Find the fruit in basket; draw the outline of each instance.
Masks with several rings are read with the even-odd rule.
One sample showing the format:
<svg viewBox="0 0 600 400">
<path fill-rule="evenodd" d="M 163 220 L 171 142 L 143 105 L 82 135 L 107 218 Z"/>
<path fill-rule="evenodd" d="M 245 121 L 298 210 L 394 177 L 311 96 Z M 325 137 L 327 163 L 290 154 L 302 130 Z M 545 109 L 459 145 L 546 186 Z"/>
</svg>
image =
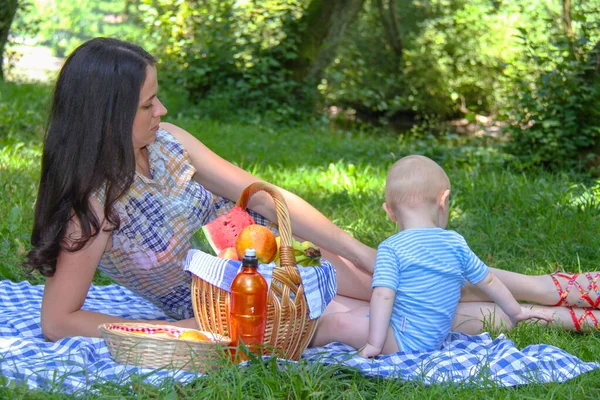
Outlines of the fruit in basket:
<svg viewBox="0 0 600 400">
<path fill-rule="evenodd" d="M 187 330 L 182 333 L 179 337 L 179 339 L 185 340 L 198 341 L 211 341 L 211 340 L 208 336 L 201 332 L 196 330 L 190 329 L 192 330 Z"/>
<path fill-rule="evenodd" d="M 277 252 L 277 245 L 275 235 L 266 227 L 258 224 L 254 224 L 246 227 L 241 231 L 236 241 L 236 249 L 239 259 L 243 259 L 247 248 L 255 248 L 259 263 L 266 264 L 272 262 Z"/>
<path fill-rule="evenodd" d="M 204 233 L 215 254 L 219 254 L 223 250 L 229 247 L 235 247 L 237 237 L 244 228 L 255 223 L 250 214 L 239 206 L 235 206 L 225 214 L 220 216 L 202 227 Z"/>
<path fill-rule="evenodd" d="M 238 258 L 237 252 L 235 247 L 229 247 L 222 250 L 218 253 L 217 257 L 227 259 L 240 261 L 239 256 Z"/>
<path fill-rule="evenodd" d="M 296 264 L 303 266 L 321 266 L 321 252 L 319 247 L 309 241 L 300 242 L 293 238 L 292 237 L 292 242 L 295 258 Z M 274 260 L 277 265 L 280 265 L 279 255 L 280 239 L 279 235 L 276 239 L 278 249 Z"/>
<path fill-rule="evenodd" d="M 300 252 L 296 252 L 296 247 L 294 247 L 296 258 L 296 263 L 303 266 L 321 266 L 321 253 L 319 248 L 310 241 L 305 241 L 300 244 Z"/>
</svg>

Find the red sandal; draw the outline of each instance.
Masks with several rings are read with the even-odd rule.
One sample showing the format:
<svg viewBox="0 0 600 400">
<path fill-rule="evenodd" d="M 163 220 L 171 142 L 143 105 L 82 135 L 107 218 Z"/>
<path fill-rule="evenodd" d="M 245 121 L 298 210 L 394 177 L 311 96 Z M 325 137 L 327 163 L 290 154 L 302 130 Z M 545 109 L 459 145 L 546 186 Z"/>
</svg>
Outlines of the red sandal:
<svg viewBox="0 0 600 400">
<path fill-rule="evenodd" d="M 565 306 L 569 309 L 576 330 L 581 331 L 582 322 L 587 318 L 591 320 L 597 329 L 600 329 L 600 324 L 594 315 L 592 310 L 599 308 L 600 302 L 600 291 L 596 282 L 600 277 L 600 273 L 596 273 L 595 278 L 588 272 L 584 273 L 589 283 L 586 291 L 577 281 L 579 273 L 575 273 L 569 276 L 563 273 L 556 272 L 550 275 L 554 282 L 560 297 L 559 302 L 554 306 Z M 573 304 L 566 303 L 566 300 L 574 284 L 581 294 L 580 299 Z M 572 306 L 585 307 L 584 312 L 578 319 Z M 557 276 L 568 280 L 566 287 L 563 292 L 562 285 L 558 282 Z M 592 301 L 589 295 L 590 291 L 596 292 L 596 301 Z M 585 300 L 589 305 L 582 305 Z"/>
<path fill-rule="evenodd" d="M 600 324 L 596 317 L 594 316 L 592 308 L 585 308 L 580 318 L 578 319 L 575 312 L 571 306 L 566 308 L 570 311 L 573 322 L 574 322 L 575 330 L 579 332 L 583 329 L 581 326 L 583 321 L 588 317 L 590 318 L 596 328 L 596 329 L 600 329 Z"/>
</svg>

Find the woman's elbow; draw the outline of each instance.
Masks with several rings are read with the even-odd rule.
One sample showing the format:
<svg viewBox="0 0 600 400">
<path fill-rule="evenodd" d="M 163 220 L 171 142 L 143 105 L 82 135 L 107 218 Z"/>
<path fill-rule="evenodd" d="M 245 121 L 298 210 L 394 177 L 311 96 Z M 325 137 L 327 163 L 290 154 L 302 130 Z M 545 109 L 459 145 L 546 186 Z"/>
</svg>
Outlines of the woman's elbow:
<svg viewBox="0 0 600 400">
<path fill-rule="evenodd" d="M 58 341 L 62 339 L 67 336 L 60 327 L 65 325 L 61 323 L 55 319 L 41 317 L 41 326 L 42 334 L 47 341 L 54 342 Z"/>
</svg>

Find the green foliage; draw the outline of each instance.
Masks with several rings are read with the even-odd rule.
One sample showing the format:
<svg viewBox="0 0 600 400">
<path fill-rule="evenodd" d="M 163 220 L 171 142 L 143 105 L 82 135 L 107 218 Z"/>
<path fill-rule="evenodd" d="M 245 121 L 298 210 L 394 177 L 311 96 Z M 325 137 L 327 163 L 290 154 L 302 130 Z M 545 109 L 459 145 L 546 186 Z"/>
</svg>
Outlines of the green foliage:
<svg viewBox="0 0 600 400">
<path fill-rule="evenodd" d="M 597 167 L 600 150 L 600 72 L 598 65 L 600 54 L 600 4 L 580 3 L 573 11 L 574 36 L 571 37 L 547 20 L 549 35 L 544 41 L 535 41 L 535 36 L 531 38 L 527 29 L 521 29 L 522 39 L 526 47 L 525 63 L 507 70 L 506 74 L 511 83 L 507 86 L 512 88 L 509 100 L 508 116 L 513 123 L 510 129 L 512 142 L 508 149 L 523 160 L 524 165 L 542 165 L 553 168 L 573 167 L 581 164 L 583 168 Z"/>
<path fill-rule="evenodd" d="M 0 201 L 0 275 L 3 279 L 22 280 L 27 278 L 20 265 L 29 246 L 30 229 L 33 219 L 32 213 L 36 195 L 41 157 L 41 141 L 43 128 L 45 121 L 49 87 L 28 84 L 18 85 L 0 83 L 0 155 L 0 190 L 3 194 Z"/>
<path fill-rule="evenodd" d="M 18 5 L 17 12 L 10 31 L 10 36 L 14 37 L 25 38 L 26 35 L 29 38 L 35 37 L 39 32 L 39 26 L 41 22 L 41 14 L 36 7 L 40 4 L 36 4 L 34 0 L 19 0 Z"/>
<path fill-rule="evenodd" d="M 519 158 L 521 167 L 543 165 L 555 168 L 569 168 L 575 165 L 598 165 L 598 90 L 598 73 L 592 72 L 598 56 L 600 0 L 573 2 L 573 36 L 566 36 L 562 29 L 560 1 L 516 0 L 399 0 L 382 3 L 396 4 L 402 53 L 392 46 L 376 1 L 366 2 L 356 21 L 349 26 L 336 57 L 316 89 L 296 82 L 292 68 L 298 57 L 298 39 L 303 32 L 302 19 L 310 0 L 222 1 L 121 0 L 114 2 L 103 0 L 64 2 L 58 1 L 26 0 L 30 7 L 17 16 L 15 35 L 24 35 L 33 26 L 41 39 L 62 55 L 90 37 L 98 35 L 116 36 L 140 43 L 158 57 L 161 85 L 178 94 L 171 111 L 182 115 L 182 104 L 188 101 L 197 106 L 185 113 L 220 120 L 235 118 L 258 124 L 270 119 L 280 123 L 318 118 L 317 110 L 332 106 L 355 111 L 360 122 L 391 123 L 395 126 L 408 127 L 415 123 L 434 124 L 442 120 L 460 117 L 473 119 L 476 112 L 506 120 L 512 142 L 507 148 Z"/>
<path fill-rule="evenodd" d="M 97 36 L 115 37 L 138 42 L 144 30 L 135 23 L 135 18 L 128 18 L 127 7 L 128 2 L 124 0 L 73 0 L 69 1 L 55 0 L 31 0 L 34 6 L 20 19 L 28 26 L 32 26 L 31 21 L 37 21 L 36 31 L 32 32 L 26 29 L 16 31 L 17 35 L 35 36 L 43 44 L 51 47 L 56 56 L 63 57 L 68 54 L 84 41 Z"/>
<path fill-rule="evenodd" d="M 431 0 L 427 1 L 397 0 L 397 11 L 404 50 L 401 59 L 388 44 L 381 45 L 386 35 L 381 23 L 381 16 L 374 2 L 368 3 L 357 21 L 352 25 L 336 62 L 331 66 L 323 89 L 331 104 L 345 104 L 363 111 L 387 118 L 404 115 L 448 117 L 456 115 L 462 101 L 468 109 L 480 112 L 489 112 L 494 110 L 502 65 L 513 60 L 515 51 L 512 47 L 510 38 L 516 18 L 522 18 L 513 2 L 480 0 L 474 1 L 457 0 L 453 1 Z"/>
<path fill-rule="evenodd" d="M 191 101 L 200 105 L 196 112 L 209 117 L 227 119 L 233 114 L 245 116 L 258 113 L 272 113 L 273 117 L 281 121 L 292 117 L 298 119 L 311 104 L 306 97 L 304 89 L 292 79 L 290 71 L 282 64 L 296 56 L 294 44 L 285 28 L 295 22 L 302 14 L 301 2 L 295 0 L 255 2 L 240 2 L 232 0 L 213 2 L 199 0 L 180 2 L 143 0 L 141 9 L 153 46 L 152 51 L 160 59 L 162 76 L 167 84 L 184 89 Z"/>
</svg>

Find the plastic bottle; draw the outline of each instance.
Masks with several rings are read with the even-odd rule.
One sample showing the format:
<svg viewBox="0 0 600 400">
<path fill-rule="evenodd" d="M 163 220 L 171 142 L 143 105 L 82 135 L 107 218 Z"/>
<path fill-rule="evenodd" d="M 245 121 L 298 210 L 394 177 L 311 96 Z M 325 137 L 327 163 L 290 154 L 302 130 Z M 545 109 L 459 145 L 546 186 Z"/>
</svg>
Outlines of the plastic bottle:
<svg viewBox="0 0 600 400">
<path fill-rule="evenodd" d="M 258 354 L 260 346 L 263 342 L 267 316 L 267 304 L 268 286 L 266 281 L 261 274 L 257 272 L 258 262 L 255 249 L 250 248 L 246 250 L 242 263 L 243 269 L 237 274 L 232 283 L 231 288 L 231 297 L 230 320 L 232 346 L 236 347 L 242 344 L 246 345 L 252 351 Z M 238 354 L 242 360 L 246 358 L 242 354 Z"/>
</svg>

